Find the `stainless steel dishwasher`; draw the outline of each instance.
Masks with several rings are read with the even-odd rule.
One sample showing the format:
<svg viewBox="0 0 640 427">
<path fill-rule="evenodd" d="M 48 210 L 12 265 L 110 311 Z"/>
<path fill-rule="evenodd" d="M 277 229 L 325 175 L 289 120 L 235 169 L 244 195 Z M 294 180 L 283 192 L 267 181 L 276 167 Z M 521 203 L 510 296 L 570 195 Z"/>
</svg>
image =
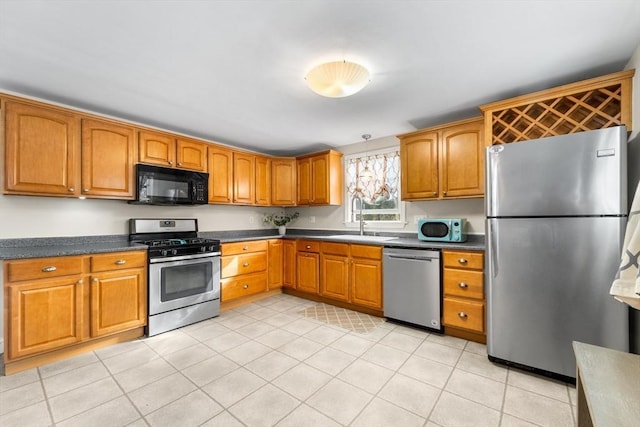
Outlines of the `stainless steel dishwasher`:
<svg viewBox="0 0 640 427">
<path fill-rule="evenodd" d="M 383 278 L 384 312 L 385 317 L 441 331 L 441 280 L 440 251 L 430 250 L 392 248 L 383 248 Z"/>
</svg>

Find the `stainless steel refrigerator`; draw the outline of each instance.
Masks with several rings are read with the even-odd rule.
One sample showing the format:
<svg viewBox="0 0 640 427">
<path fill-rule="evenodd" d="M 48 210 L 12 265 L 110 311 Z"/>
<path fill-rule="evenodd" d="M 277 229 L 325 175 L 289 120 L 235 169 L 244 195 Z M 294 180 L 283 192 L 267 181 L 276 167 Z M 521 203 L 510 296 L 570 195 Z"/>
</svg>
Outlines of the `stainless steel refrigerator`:
<svg viewBox="0 0 640 427">
<path fill-rule="evenodd" d="M 575 363 L 571 343 L 575 340 L 628 352 L 628 309 L 609 295 L 609 288 L 618 268 L 627 212 L 626 127 L 620 126 L 605 129 L 489 147 L 486 152 L 486 177 L 487 251 L 486 262 L 487 302 L 487 349 L 490 360 L 511 363 L 553 374 L 564 379 L 575 378 Z"/>
</svg>

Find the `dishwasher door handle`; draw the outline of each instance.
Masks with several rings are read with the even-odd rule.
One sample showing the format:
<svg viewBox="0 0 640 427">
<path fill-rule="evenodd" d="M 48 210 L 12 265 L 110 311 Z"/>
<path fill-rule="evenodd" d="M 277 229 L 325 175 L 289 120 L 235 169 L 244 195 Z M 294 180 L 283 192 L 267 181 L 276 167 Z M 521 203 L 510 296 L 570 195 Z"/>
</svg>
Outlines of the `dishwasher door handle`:
<svg viewBox="0 0 640 427">
<path fill-rule="evenodd" d="M 417 257 L 406 256 L 386 255 L 387 258 L 392 259 L 410 260 L 427 261 L 431 262 L 432 261 L 437 258 Z"/>
</svg>

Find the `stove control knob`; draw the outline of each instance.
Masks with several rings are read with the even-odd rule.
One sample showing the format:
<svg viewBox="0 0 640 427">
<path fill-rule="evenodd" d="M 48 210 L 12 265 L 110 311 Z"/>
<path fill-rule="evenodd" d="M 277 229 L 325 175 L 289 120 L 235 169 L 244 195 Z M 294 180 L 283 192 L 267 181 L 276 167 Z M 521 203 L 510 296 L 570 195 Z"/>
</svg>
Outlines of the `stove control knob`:
<svg viewBox="0 0 640 427">
<path fill-rule="evenodd" d="M 168 255 L 168 251 L 165 249 L 161 250 L 160 252 L 162 256 L 166 256 Z"/>
<path fill-rule="evenodd" d="M 210 252 L 214 252 L 215 251 L 215 247 L 212 245 L 213 246 L 209 246 L 208 249 Z"/>
<path fill-rule="evenodd" d="M 206 246 L 201 246 L 200 248 L 200 252 L 206 252 L 207 248 Z"/>
<path fill-rule="evenodd" d="M 171 255 L 177 255 L 177 251 L 178 253 L 177 249 L 172 249 L 171 251 Z"/>
</svg>

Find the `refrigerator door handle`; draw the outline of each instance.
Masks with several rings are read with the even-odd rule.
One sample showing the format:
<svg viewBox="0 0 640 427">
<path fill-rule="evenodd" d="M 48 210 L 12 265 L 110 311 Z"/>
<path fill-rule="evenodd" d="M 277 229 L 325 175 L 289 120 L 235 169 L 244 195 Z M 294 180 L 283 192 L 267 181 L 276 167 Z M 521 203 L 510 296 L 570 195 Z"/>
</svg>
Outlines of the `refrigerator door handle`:
<svg viewBox="0 0 640 427">
<path fill-rule="evenodd" d="M 487 273 L 491 279 L 497 276 L 499 267 L 498 262 L 498 249 L 497 236 L 498 230 L 495 229 L 495 220 L 489 219 L 487 221 L 487 232 L 488 236 L 487 241 Z"/>
</svg>

